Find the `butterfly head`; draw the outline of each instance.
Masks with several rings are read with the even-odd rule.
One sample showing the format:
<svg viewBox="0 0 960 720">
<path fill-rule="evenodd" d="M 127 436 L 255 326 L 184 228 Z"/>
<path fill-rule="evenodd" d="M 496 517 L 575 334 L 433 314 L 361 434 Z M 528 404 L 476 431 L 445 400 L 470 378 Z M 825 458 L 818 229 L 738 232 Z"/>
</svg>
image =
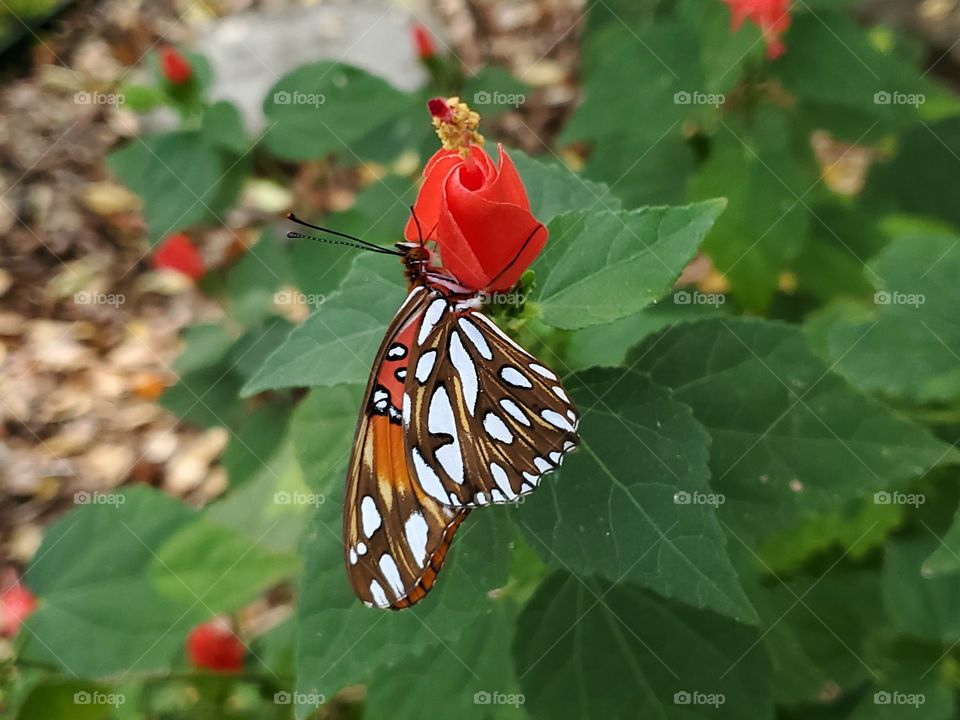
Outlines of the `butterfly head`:
<svg viewBox="0 0 960 720">
<path fill-rule="evenodd" d="M 411 285 L 421 284 L 431 264 L 431 251 L 423 244 L 416 242 L 399 242 L 394 245 L 403 255 L 401 260 L 407 279 Z"/>
</svg>

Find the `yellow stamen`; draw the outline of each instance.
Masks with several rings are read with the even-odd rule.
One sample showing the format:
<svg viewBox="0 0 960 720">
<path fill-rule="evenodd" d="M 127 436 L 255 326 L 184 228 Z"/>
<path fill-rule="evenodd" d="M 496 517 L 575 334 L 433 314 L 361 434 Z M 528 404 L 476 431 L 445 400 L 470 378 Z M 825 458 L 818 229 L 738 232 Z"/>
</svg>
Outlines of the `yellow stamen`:
<svg viewBox="0 0 960 720">
<path fill-rule="evenodd" d="M 446 98 L 446 103 L 450 111 L 449 116 L 442 118 L 434 114 L 432 121 L 443 148 L 449 150 L 455 150 L 464 158 L 469 157 L 469 149 L 471 144 L 482 146 L 485 138 L 478 132 L 480 121 L 480 115 L 457 97 Z"/>
</svg>

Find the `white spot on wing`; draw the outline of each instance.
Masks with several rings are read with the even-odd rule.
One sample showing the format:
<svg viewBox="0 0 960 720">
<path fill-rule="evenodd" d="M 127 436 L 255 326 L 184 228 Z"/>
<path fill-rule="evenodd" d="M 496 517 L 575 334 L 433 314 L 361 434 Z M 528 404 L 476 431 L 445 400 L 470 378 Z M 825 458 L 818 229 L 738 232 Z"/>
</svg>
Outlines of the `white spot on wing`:
<svg viewBox="0 0 960 720">
<path fill-rule="evenodd" d="M 415 511 L 410 515 L 405 524 L 405 534 L 407 542 L 414 560 L 422 568 L 426 562 L 427 550 L 426 552 L 428 537 L 428 525 L 421 512 Z"/>
<path fill-rule="evenodd" d="M 432 372 L 435 362 L 437 354 L 436 350 L 429 350 L 421 355 L 418 360 L 415 372 L 416 379 L 422 384 L 426 382 Z"/>
<path fill-rule="evenodd" d="M 484 359 L 488 360 L 492 360 L 493 356 L 492 351 L 489 345 L 478 328 L 465 317 L 460 317 L 458 323 L 470 341 Z"/>
<path fill-rule="evenodd" d="M 478 379 L 475 365 L 463 345 L 458 332 L 452 331 L 449 345 L 450 359 L 460 378 L 463 391 L 463 396 L 470 414 L 474 415 L 478 391 Z"/>
<path fill-rule="evenodd" d="M 417 344 L 422 345 L 439 321 L 447 306 L 446 300 L 442 298 L 437 298 L 431 302 L 424 314 L 417 338 Z"/>
<path fill-rule="evenodd" d="M 373 534 L 382 524 L 382 519 L 377 507 L 376 503 L 372 496 L 367 495 L 363 497 L 360 508 L 363 532 L 366 537 L 370 538 Z"/>
<path fill-rule="evenodd" d="M 553 410 L 545 409 L 540 414 L 543 419 L 552 425 L 560 429 L 568 431 L 574 431 L 574 427 L 567 418 Z"/>
<path fill-rule="evenodd" d="M 492 476 L 498 487 L 506 497 L 506 499 L 511 500 L 515 498 L 516 494 L 511 487 L 507 473 L 498 463 L 491 462 L 489 466 Z M 494 490 L 491 495 L 496 501 L 496 497 L 492 494 L 499 491 Z"/>
<path fill-rule="evenodd" d="M 390 603 L 389 603 L 382 587 L 376 580 L 372 580 L 370 586 L 370 591 L 374 600 L 374 604 L 379 607 L 388 607 Z"/>
<path fill-rule="evenodd" d="M 562 400 L 567 403 L 570 402 L 569 398 L 562 387 L 558 385 L 552 387 L 552 391 Z"/>
<path fill-rule="evenodd" d="M 474 497 L 474 502 L 478 505 L 488 505 L 488 500 L 484 492 L 478 492 Z"/>
<path fill-rule="evenodd" d="M 420 452 L 419 448 L 413 448 L 412 455 L 417 478 L 422 489 L 430 496 L 442 503 L 448 502 L 447 494 L 439 478 L 432 468 L 426 463 Z"/>
<path fill-rule="evenodd" d="M 510 444 L 513 440 L 513 435 L 501 418 L 491 411 L 484 416 L 483 423 L 484 428 L 491 437 L 504 443 Z"/>
<path fill-rule="evenodd" d="M 557 376 L 551 371 L 545 367 L 537 363 L 530 363 L 529 368 L 541 376 L 550 380 L 557 380 Z"/>
<path fill-rule="evenodd" d="M 396 563 L 391 555 L 386 553 L 379 559 L 379 567 L 384 576 L 397 598 L 403 597 L 404 592 L 403 583 Z"/>
<path fill-rule="evenodd" d="M 525 426 L 530 427 L 531 423 L 529 419 L 518 404 L 509 398 L 502 398 L 499 402 L 500 406 L 514 419 Z"/>
<path fill-rule="evenodd" d="M 550 460 L 557 465 L 561 464 L 562 456 L 560 452 L 550 452 L 549 455 Z"/>
<path fill-rule="evenodd" d="M 351 547 L 349 551 L 349 561 L 351 565 L 356 565 L 358 558 L 357 552 L 355 548 Z"/>
<path fill-rule="evenodd" d="M 446 389 L 441 385 L 436 388 L 430 401 L 427 426 L 430 433 L 435 434 L 446 434 L 452 436 L 452 441 L 436 449 L 435 454 L 437 460 L 453 481 L 462 485 L 464 481 L 464 467 L 454 414 Z"/>
<path fill-rule="evenodd" d="M 357 549 L 358 555 L 362 556 L 366 554 L 368 549 L 366 544 L 360 541 L 357 545 Z"/>
<path fill-rule="evenodd" d="M 545 459 L 541 457 L 535 457 L 534 460 L 534 464 L 542 473 L 547 472 L 553 469 L 553 465 L 551 464 Z"/>
<path fill-rule="evenodd" d="M 506 364 L 500 371 L 500 377 L 506 382 L 514 387 L 527 388 L 532 388 L 532 384 L 530 380 L 520 373 L 517 368 Z"/>
</svg>

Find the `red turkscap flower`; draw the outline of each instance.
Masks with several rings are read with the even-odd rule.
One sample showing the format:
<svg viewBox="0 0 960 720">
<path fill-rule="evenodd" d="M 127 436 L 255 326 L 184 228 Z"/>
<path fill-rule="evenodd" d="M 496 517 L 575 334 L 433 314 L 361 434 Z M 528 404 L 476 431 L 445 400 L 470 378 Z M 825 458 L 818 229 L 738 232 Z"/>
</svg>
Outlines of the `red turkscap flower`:
<svg viewBox="0 0 960 720">
<path fill-rule="evenodd" d="M 179 233 L 167 237 L 154 253 L 152 259 L 153 266 L 158 269 L 172 269 L 190 277 L 195 281 L 201 280 L 205 272 L 204 262 L 198 249 L 185 234 Z"/>
<path fill-rule="evenodd" d="M 412 28 L 412 33 L 415 47 L 420 60 L 427 60 L 436 56 L 436 48 L 432 36 L 426 27 L 419 23 L 415 23 Z"/>
<path fill-rule="evenodd" d="M 21 584 L 15 570 L 9 567 L 4 573 L 2 588 L 0 592 L 0 635 L 7 637 L 14 637 L 17 633 L 21 624 L 36 609 L 37 601 L 33 593 Z"/>
<path fill-rule="evenodd" d="M 186 646 L 189 659 L 197 667 L 220 672 L 235 672 L 242 670 L 245 648 L 230 628 L 228 623 L 220 618 L 197 625 L 188 636 Z"/>
<path fill-rule="evenodd" d="M 526 191 L 512 161 L 502 147 L 498 145 L 499 161 L 498 167 L 484 150 L 473 145 L 466 160 L 455 150 L 439 150 L 428 162 L 424 170 L 424 181 L 417 198 L 414 209 L 426 239 L 436 239 L 442 265 L 464 286 L 477 291 L 503 291 L 512 287 L 543 248 L 547 239 L 547 231 L 532 214 Z M 411 216 L 405 230 L 406 239 L 413 242 L 419 239 L 417 224 Z"/>
<path fill-rule="evenodd" d="M 731 7 L 732 16 L 731 29 L 736 32 L 747 18 L 760 28 L 767 46 L 767 58 L 775 59 L 782 55 L 786 48 L 780 36 L 790 27 L 792 20 L 789 9 L 790 0 L 722 0 Z"/>
<path fill-rule="evenodd" d="M 175 49 L 171 47 L 165 47 L 160 50 L 160 58 L 161 70 L 168 81 L 175 85 L 180 85 L 188 82 L 192 74 L 192 69 L 188 60 L 180 53 Z"/>
</svg>

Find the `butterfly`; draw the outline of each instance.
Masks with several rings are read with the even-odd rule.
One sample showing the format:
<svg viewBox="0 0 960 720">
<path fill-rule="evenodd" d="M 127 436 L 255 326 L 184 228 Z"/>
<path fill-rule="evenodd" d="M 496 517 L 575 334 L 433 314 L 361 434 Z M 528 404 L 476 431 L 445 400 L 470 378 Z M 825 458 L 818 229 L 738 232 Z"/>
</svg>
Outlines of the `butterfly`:
<svg viewBox="0 0 960 720">
<path fill-rule="evenodd" d="M 366 249 L 401 256 L 410 292 L 390 323 L 375 358 L 362 403 L 347 474 L 343 521 L 345 562 L 349 580 L 357 596 L 370 607 L 406 609 L 423 598 L 435 583 L 457 529 L 473 509 L 486 505 L 512 503 L 535 490 L 545 475 L 560 466 L 564 456 L 578 445 L 579 414 L 555 372 L 516 343 L 482 312 L 483 291 L 460 286 L 455 279 L 432 265 L 425 241 L 396 243 L 397 252 L 289 217 L 299 223 L 344 237 Z M 311 237 L 289 232 L 290 237 Z"/>
</svg>

